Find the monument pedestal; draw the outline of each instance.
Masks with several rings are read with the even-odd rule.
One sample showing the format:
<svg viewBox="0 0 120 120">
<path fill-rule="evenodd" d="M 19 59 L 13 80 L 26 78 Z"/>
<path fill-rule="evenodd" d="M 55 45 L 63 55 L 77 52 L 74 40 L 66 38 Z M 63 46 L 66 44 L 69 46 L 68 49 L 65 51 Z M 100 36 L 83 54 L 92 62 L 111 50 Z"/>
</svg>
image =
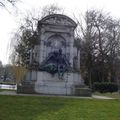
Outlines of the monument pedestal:
<svg viewBox="0 0 120 120">
<path fill-rule="evenodd" d="M 76 73 L 68 72 L 64 74 L 63 79 L 59 79 L 57 74 L 54 75 L 54 76 L 47 72 L 43 71 L 38 71 L 36 74 L 35 71 L 33 71 L 33 76 L 37 75 L 36 78 L 36 80 L 27 80 L 27 81 L 22 83 L 22 85 L 18 85 L 17 88 L 17 93 L 25 93 L 34 94 L 32 93 L 38 94 L 55 95 L 62 95 L 79 96 L 91 96 L 91 90 L 87 87 L 84 85 L 83 79 L 82 81 L 80 74 Z"/>
<path fill-rule="evenodd" d="M 54 75 L 54 76 L 46 72 L 37 72 L 37 81 L 35 81 L 35 92 L 37 93 L 44 94 L 65 95 L 78 95 L 78 91 L 76 94 L 76 90 L 79 91 L 75 88 L 77 85 L 81 85 L 84 86 L 83 80 L 81 78 L 80 74 L 77 73 L 67 72 L 64 74 L 63 79 L 59 79 L 57 74 Z M 82 91 L 84 91 L 83 89 Z"/>
</svg>

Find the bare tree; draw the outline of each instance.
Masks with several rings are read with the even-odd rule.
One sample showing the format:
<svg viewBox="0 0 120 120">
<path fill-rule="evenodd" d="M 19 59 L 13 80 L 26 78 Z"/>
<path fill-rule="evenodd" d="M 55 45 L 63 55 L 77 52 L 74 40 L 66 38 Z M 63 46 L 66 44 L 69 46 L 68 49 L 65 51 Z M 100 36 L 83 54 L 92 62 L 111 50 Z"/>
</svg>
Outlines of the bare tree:
<svg viewBox="0 0 120 120">
<path fill-rule="evenodd" d="M 6 4 L 12 4 L 10 5 L 15 6 L 16 2 L 18 2 L 18 0 L 0 0 L 0 6 L 2 7 L 6 7 Z"/>
<path fill-rule="evenodd" d="M 95 82 L 99 81 L 100 82 L 110 82 L 115 81 L 115 77 L 116 62 L 120 60 L 118 60 L 120 53 L 120 21 L 112 18 L 109 14 L 105 14 L 104 12 L 96 10 L 91 10 L 87 11 L 85 16 L 84 19 L 84 25 L 82 24 L 78 20 L 79 25 L 81 29 L 81 33 L 79 33 L 79 34 L 81 41 L 81 47 L 80 45 L 81 51 L 81 71 L 84 71 L 85 75 L 90 86 L 92 86 L 92 83 Z M 82 36 L 81 34 L 82 32 Z"/>
<path fill-rule="evenodd" d="M 43 8 L 42 13 L 42 17 L 44 17 L 51 14 L 58 14 L 56 13 L 63 14 L 64 12 L 64 10 L 58 6 L 54 4 L 50 4 L 52 5 L 48 5 L 44 7 Z"/>
</svg>

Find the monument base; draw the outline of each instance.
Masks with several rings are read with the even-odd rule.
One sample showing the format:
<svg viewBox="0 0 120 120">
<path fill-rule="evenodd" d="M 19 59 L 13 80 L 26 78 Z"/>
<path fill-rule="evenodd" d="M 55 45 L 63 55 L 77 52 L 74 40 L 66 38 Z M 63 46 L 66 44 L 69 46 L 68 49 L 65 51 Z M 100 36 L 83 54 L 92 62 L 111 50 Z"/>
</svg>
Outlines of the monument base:
<svg viewBox="0 0 120 120">
<path fill-rule="evenodd" d="M 81 84 L 84 84 L 81 78 L 80 74 L 76 73 L 69 72 L 65 73 L 62 79 L 59 79 L 58 74 L 55 74 L 54 76 L 46 72 L 38 72 L 37 75 L 37 81 L 35 83 L 35 91 L 36 93 L 47 94 L 62 95 L 74 95 L 74 86 L 79 84 L 83 85 Z"/>
<path fill-rule="evenodd" d="M 63 79 L 59 79 L 58 76 L 58 74 L 52 75 L 47 72 L 39 71 L 36 73 L 35 72 L 34 70 L 33 74 L 34 73 L 33 75 L 35 76 L 34 74 L 36 74 L 36 78 L 36 80 L 30 80 L 28 81 L 27 79 L 27 82 L 23 82 L 21 86 L 18 86 L 18 93 L 31 93 L 53 95 L 63 95 L 80 96 L 91 96 L 91 90 L 87 87 L 85 87 L 83 80 L 81 78 L 80 74 L 76 73 L 69 72 L 64 74 Z"/>
</svg>

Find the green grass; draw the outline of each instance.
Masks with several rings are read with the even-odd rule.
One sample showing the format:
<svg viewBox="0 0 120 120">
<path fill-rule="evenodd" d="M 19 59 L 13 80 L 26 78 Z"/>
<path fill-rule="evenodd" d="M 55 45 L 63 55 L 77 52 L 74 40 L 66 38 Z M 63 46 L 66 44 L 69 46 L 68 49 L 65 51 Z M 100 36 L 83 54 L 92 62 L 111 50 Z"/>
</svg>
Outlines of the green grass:
<svg viewBox="0 0 120 120">
<path fill-rule="evenodd" d="M 4 89 L 0 89 L 0 92 L 5 91 Z"/>
<path fill-rule="evenodd" d="M 120 120 L 120 100 L 105 100 L 87 99 L 79 99 L 52 97 L 40 97 L 22 96 L 6 96 L 0 95 L 0 120 Z"/>
<path fill-rule="evenodd" d="M 120 99 L 120 94 L 118 92 L 112 93 L 102 93 L 96 92 L 93 94 L 101 96 L 113 97 L 112 98 Z"/>
<path fill-rule="evenodd" d="M 5 89 L 0 89 L 0 92 L 7 91 L 15 91 L 17 90 Z"/>
</svg>

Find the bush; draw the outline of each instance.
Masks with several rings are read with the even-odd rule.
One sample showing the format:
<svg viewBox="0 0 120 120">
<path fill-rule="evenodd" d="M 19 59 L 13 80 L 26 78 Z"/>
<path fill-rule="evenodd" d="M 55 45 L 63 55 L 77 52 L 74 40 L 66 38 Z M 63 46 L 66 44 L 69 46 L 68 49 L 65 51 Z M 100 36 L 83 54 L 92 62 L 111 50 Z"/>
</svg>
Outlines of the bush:
<svg viewBox="0 0 120 120">
<path fill-rule="evenodd" d="M 102 93 L 110 92 L 110 93 L 118 91 L 118 85 L 115 83 L 108 83 L 104 82 L 102 83 L 94 83 L 93 86 L 93 91 L 96 92 L 96 91 Z"/>
</svg>

